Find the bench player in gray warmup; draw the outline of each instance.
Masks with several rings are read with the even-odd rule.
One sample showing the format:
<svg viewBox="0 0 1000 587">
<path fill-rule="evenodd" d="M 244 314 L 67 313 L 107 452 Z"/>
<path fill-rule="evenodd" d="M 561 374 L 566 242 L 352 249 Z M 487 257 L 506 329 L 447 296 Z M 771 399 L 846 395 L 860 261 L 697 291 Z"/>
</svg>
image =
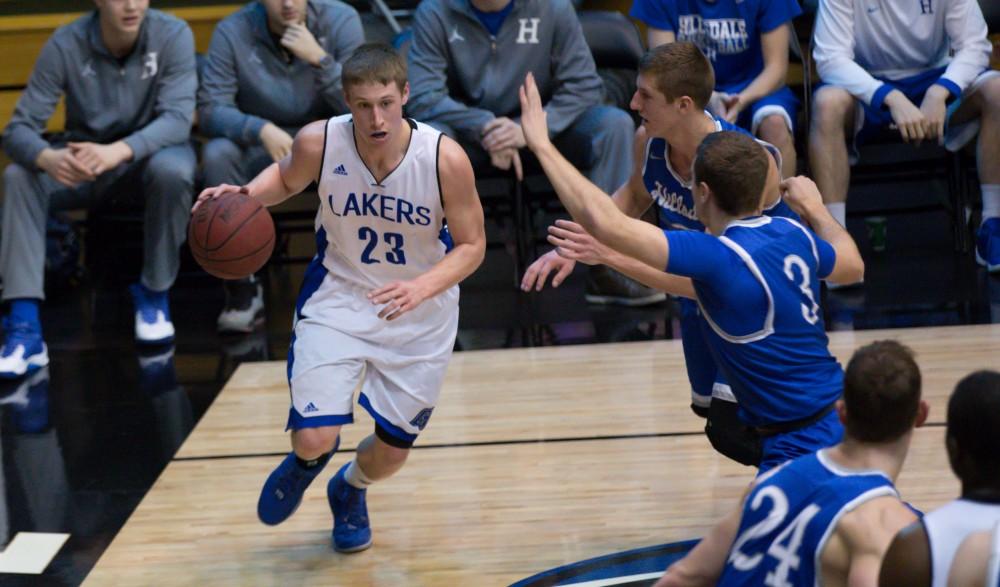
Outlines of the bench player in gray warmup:
<svg viewBox="0 0 1000 587">
<path fill-rule="evenodd" d="M 198 96 L 199 131 L 211 140 L 203 146 L 202 156 L 205 185 L 244 184 L 265 168 L 289 154 L 295 133 L 308 123 L 347 112 L 341 85 L 341 64 L 365 40 L 360 17 L 354 8 L 338 0 L 261 0 L 252 2 L 221 21 L 215 29 L 205 61 Z M 264 307 L 262 289 L 255 276 L 246 279 L 225 282 L 226 303 L 216 322 L 221 332 L 250 332 L 262 320 Z"/>
<path fill-rule="evenodd" d="M 46 219 L 50 209 L 82 208 L 97 199 L 121 194 L 144 200 L 144 256 L 141 280 L 129 288 L 135 305 L 135 336 L 138 343 L 163 343 L 174 339 L 167 294 L 178 273 L 180 247 L 184 241 L 193 191 L 196 157 L 188 141 L 194 112 L 197 81 L 192 31 L 184 21 L 148 7 L 148 0 L 125 2 L 95 0 L 96 10 L 58 29 L 45 44 L 3 137 L 4 150 L 13 161 L 5 170 L 0 271 L 4 283 L 3 300 L 9 307 L 4 318 L 4 340 L 0 355 L 0 377 L 17 377 L 49 363 L 38 314 L 43 294 Z M 57 140 L 42 136 L 61 96 L 66 96 L 66 130 Z"/>
</svg>

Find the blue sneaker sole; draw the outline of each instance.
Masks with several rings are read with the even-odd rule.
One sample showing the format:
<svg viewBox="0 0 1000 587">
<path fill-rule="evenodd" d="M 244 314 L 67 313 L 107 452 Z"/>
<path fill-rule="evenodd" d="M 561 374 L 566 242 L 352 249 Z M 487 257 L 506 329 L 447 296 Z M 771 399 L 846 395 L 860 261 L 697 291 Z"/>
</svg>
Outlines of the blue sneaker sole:
<svg viewBox="0 0 1000 587">
<path fill-rule="evenodd" d="M 339 547 L 334 540 L 333 546 L 334 550 L 341 553 L 348 554 L 359 552 L 367 549 L 371 547 L 374 542 L 370 539 L 365 543 L 357 546 L 345 547 Z"/>
</svg>

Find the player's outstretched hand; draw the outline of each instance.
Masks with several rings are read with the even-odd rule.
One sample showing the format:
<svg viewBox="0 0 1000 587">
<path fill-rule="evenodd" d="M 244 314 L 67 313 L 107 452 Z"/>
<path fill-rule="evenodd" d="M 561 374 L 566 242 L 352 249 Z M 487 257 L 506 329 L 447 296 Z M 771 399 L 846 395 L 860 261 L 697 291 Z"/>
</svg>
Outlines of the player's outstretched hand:
<svg viewBox="0 0 1000 587">
<path fill-rule="evenodd" d="M 823 207 L 822 197 L 816 184 L 806 176 L 797 176 L 783 180 L 780 185 L 780 189 L 785 202 L 798 214 L 805 219 L 810 218 L 813 210 Z"/>
<path fill-rule="evenodd" d="M 204 189 L 199 195 L 193 205 L 191 210 L 192 214 L 207 200 L 216 198 L 227 193 L 242 193 L 249 194 L 249 189 L 245 186 L 239 186 L 227 184 L 221 184 L 221 185 Z"/>
<path fill-rule="evenodd" d="M 368 293 L 367 296 L 373 305 L 383 306 L 377 317 L 390 321 L 394 320 L 420 305 L 428 296 L 418 282 L 412 281 L 399 281 L 390 283 Z"/>
<path fill-rule="evenodd" d="M 547 241 L 558 248 L 554 249 L 562 258 L 582 262 L 588 265 L 607 264 L 614 254 L 613 250 L 598 241 L 576 222 L 561 219 L 556 221 L 554 225 L 549 227 Z"/>
<path fill-rule="evenodd" d="M 526 76 L 525 81 L 519 90 L 519 95 L 521 107 L 521 127 L 527 146 L 534 151 L 550 142 L 546 119 L 546 114 L 533 75 L 530 71 Z"/>
<path fill-rule="evenodd" d="M 540 257 L 528 267 L 522 279 L 521 286 L 522 291 L 528 292 L 532 290 L 541 291 L 550 274 L 555 271 L 552 280 L 552 287 L 557 287 L 571 274 L 576 262 L 570 259 L 560 256 L 557 251 L 553 250 Z"/>
</svg>

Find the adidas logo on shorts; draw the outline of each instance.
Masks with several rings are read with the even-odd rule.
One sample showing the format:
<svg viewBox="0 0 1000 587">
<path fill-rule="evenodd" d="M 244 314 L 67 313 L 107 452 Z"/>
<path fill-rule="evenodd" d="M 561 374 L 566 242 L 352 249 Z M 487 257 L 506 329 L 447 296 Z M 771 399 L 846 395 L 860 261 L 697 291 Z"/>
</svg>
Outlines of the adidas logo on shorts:
<svg viewBox="0 0 1000 587">
<path fill-rule="evenodd" d="M 304 413 L 308 413 L 320 411 L 316 407 L 311 401 L 304 409 Z"/>
<path fill-rule="evenodd" d="M 348 174 L 343 164 L 339 164 L 334 170 L 333 173 L 339 175 L 347 176 Z"/>
</svg>

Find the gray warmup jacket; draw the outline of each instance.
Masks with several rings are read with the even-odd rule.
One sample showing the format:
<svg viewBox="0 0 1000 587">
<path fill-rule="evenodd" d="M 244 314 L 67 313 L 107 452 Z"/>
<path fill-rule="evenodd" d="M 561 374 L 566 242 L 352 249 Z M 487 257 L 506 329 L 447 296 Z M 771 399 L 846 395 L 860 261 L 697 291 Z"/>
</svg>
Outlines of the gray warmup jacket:
<svg viewBox="0 0 1000 587">
<path fill-rule="evenodd" d="M 3 148 L 12 160 L 29 169 L 35 169 L 34 163 L 41 151 L 50 146 L 42 134 L 61 96 L 66 95 L 66 138 L 73 141 L 88 141 L 106 144 L 122 140 L 130 146 L 137 161 L 164 147 L 188 141 L 194 112 L 197 83 L 193 35 L 185 21 L 151 8 L 146 14 L 134 51 L 120 61 L 107 50 L 100 35 L 98 15 L 95 11 L 57 29 L 45 44 L 3 136 Z"/>
<path fill-rule="evenodd" d="M 200 132 L 210 137 L 225 137 L 244 147 L 260 144 L 260 129 L 269 121 L 293 133 L 307 123 L 347 112 L 342 90 L 340 65 L 365 41 L 360 16 L 353 7 L 336 0 L 308 0 L 306 26 L 331 58 L 317 68 L 297 58 L 286 61 L 285 52 L 274 40 L 267 26 L 266 10 L 260 2 L 253 2 L 220 22 L 214 31 L 205 63 L 198 98 Z"/>
<path fill-rule="evenodd" d="M 586 108 L 602 103 L 603 86 L 570 0 L 514 0 L 514 7 L 493 38 L 471 10 L 469 0 L 423 0 L 417 9 L 413 23 L 413 38 L 408 58 L 411 95 L 407 108 L 408 114 L 419 121 L 447 123 L 467 142 L 479 143 L 481 127 L 496 116 L 516 117 L 520 111 L 518 91 L 528 70 L 533 72 L 541 93 L 551 134 L 555 135 L 566 129 Z"/>
</svg>

